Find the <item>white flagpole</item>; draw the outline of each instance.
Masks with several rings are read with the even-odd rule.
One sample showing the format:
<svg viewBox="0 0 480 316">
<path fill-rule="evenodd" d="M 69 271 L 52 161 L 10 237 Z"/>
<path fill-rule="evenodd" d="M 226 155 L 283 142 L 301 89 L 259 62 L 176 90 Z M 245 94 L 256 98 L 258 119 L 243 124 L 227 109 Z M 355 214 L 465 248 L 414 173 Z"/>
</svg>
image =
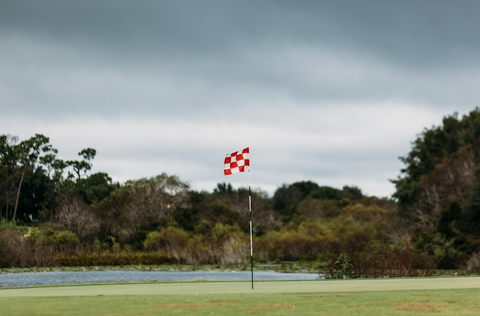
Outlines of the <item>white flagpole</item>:
<svg viewBox="0 0 480 316">
<path fill-rule="evenodd" d="M 254 289 L 253 276 L 253 247 L 252 228 L 252 218 L 251 199 L 250 179 L 250 167 L 248 167 L 248 171 L 249 189 L 249 205 L 250 225 L 250 236 L 251 256 L 251 274 L 252 286 L 252 290 Z"/>
</svg>

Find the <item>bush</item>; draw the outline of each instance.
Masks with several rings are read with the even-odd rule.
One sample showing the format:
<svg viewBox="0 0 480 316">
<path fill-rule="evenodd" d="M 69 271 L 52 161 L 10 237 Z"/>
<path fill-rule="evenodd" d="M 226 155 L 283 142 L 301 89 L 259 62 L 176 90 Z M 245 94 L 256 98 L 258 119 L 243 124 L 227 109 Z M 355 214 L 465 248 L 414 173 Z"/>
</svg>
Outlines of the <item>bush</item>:
<svg viewBox="0 0 480 316">
<path fill-rule="evenodd" d="M 6 225 L 2 225 L 0 229 L 0 268 L 21 267 L 25 267 L 29 265 L 29 261 L 30 257 L 28 253 L 27 246 L 23 237 L 21 233 L 14 227 L 7 227 Z"/>
<path fill-rule="evenodd" d="M 447 239 L 442 233 L 422 233 L 416 235 L 412 238 L 412 242 L 416 248 L 423 249 L 435 258 L 435 260 L 439 269 L 455 269 L 468 260 L 468 253 L 472 253 L 470 249 L 466 249 L 461 245 L 465 243 L 457 238 Z M 473 246 L 472 249 L 478 249 L 478 247 Z"/>
<path fill-rule="evenodd" d="M 475 273 L 480 273 L 480 252 L 479 252 L 472 254 L 466 263 L 465 268 L 468 272 Z"/>
<path fill-rule="evenodd" d="M 156 253 L 151 253 L 137 252 L 135 253 L 112 253 L 90 254 L 85 254 L 66 256 L 58 259 L 58 263 L 62 266 L 76 267 L 77 266 L 112 266 L 135 265 L 159 265 L 163 264 L 186 263 L 181 260 L 179 261 L 163 253 L 158 252 Z"/>
<path fill-rule="evenodd" d="M 29 228 L 29 232 L 25 236 L 26 239 L 31 246 L 34 250 L 41 247 L 48 249 L 53 253 L 66 255 L 75 253 L 76 249 L 81 244 L 76 234 L 70 231 L 55 231 L 51 229 L 43 229 Z"/>
<path fill-rule="evenodd" d="M 77 248 L 80 244 L 78 237 L 73 233 L 69 231 L 56 231 L 51 228 L 46 228 L 42 229 L 30 227 L 19 227 L 13 222 L 2 221 L 0 224 L 0 268 L 43 266 L 53 266 L 57 264 L 57 258 L 62 255 L 70 255 L 76 252 Z"/>
<path fill-rule="evenodd" d="M 211 246 L 211 253 L 215 254 L 216 261 L 222 264 L 237 264 L 246 263 L 247 256 L 249 252 L 249 236 L 243 232 L 238 225 L 228 225 L 220 223 L 217 223 L 213 229 L 213 232 L 211 238 L 204 241 Z"/>
<path fill-rule="evenodd" d="M 145 250 L 150 251 L 157 251 L 161 250 L 170 253 L 176 253 L 180 252 L 185 249 L 188 244 L 189 236 L 188 232 L 178 228 L 173 227 L 169 227 L 158 232 L 150 232 L 145 240 L 144 245 Z"/>
<path fill-rule="evenodd" d="M 324 277 L 326 279 L 339 279 L 354 278 L 358 278 L 355 269 L 353 262 L 347 254 L 341 253 L 336 261 L 328 263 L 324 266 L 323 270 L 320 275 L 320 277 Z"/>
<path fill-rule="evenodd" d="M 432 275 L 436 267 L 436 263 L 434 257 L 423 251 L 416 249 L 405 243 L 400 243 L 388 245 L 383 242 L 376 241 L 369 244 L 369 245 L 363 253 L 352 255 L 353 263 L 356 273 L 359 277 L 364 278 L 402 277 L 427 276 Z"/>
</svg>

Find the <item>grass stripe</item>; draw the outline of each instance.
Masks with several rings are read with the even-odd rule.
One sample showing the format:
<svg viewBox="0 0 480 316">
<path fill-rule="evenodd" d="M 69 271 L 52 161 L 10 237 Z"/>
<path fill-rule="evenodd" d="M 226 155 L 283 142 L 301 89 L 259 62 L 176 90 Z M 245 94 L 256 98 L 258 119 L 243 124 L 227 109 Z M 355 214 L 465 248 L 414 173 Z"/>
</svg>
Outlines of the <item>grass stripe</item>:
<svg viewBox="0 0 480 316">
<path fill-rule="evenodd" d="M 76 285 L 66 286 L 55 286 L 24 288 L 8 288 L 0 289 L 0 298 L 17 297 L 59 297 L 111 295 L 194 295 L 217 294 L 280 293 L 309 293 L 320 292 L 324 293 L 337 292 L 378 291 L 407 290 L 461 289 L 480 288 L 480 277 L 457 277 L 453 278 L 422 278 L 388 279 L 367 279 L 312 281 L 270 281 L 256 282 L 253 291 L 249 282 L 179 282 L 171 283 L 167 282 L 137 283 Z"/>
</svg>

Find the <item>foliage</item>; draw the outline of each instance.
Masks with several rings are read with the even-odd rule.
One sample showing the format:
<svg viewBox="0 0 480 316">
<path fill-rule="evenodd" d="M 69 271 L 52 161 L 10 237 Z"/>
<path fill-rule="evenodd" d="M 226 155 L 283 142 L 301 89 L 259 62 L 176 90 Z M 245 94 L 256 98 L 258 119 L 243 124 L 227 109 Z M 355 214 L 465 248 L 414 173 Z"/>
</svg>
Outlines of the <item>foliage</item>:
<svg viewBox="0 0 480 316">
<path fill-rule="evenodd" d="M 465 264 L 465 268 L 468 272 L 473 273 L 480 273 L 480 252 L 479 252 L 472 254 Z"/>
<path fill-rule="evenodd" d="M 25 249 L 26 245 L 20 234 L 14 229 L 8 228 L 3 227 L 0 231 L 0 267 L 4 268 L 7 267 L 23 267 L 28 266 L 28 255 Z"/>
<path fill-rule="evenodd" d="M 425 129 L 412 144 L 412 148 L 408 155 L 400 158 L 405 165 L 405 167 L 402 171 L 403 176 L 393 181 L 396 186 L 396 191 L 394 195 L 398 200 L 404 211 L 408 214 L 410 208 L 416 200 L 422 187 L 421 180 L 423 176 L 427 175 L 434 170 L 437 165 L 441 164 L 444 159 L 457 152 L 463 147 L 473 144 L 479 140 L 480 136 L 480 109 L 477 108 L 459 120 L 457 113 L 444 118 L 442 126 Z"/>
<path fill-rule="evenodd" d="M 107 173 L 89 173 L 97 151 L 91 148 L 80 150 L 78 160 L 64 161 L 57 157 L 58 151 L 50 145 L 48 137 L 38 134 L 21 142 L 16 136 L 0 135 L 0 219 L 7 218 L 0 225 L 0 266 L 53 265 L 61 259 L 75 266 L 76 262 L 110 262 L 118 264 L 133 260 L 140 262 L 172 262 L 188 264 L 242 264 L 249 261 L 249 188 L 232 188 L 230 183 L 219 183 L 212 192 L 191 190 L 189 184 L 176 176 L 163 173 L 153 177 L 128 181 L 124 184 L 114 183 Z M 476 255 L 480 250 L 480 127 L 480 109 L 460 119 L 456 115 L 445 117 L 442 126 L 425 129 L 412 144 L 411 152 L 401 159 L 405 164 L 400 177 L 395 180 L 396 192 L 393 199 L 366 196 L 356 186 L 345 186 L 341 189 L 320 185 L 310 180 L 281 185 L 271 197 L 261 190 L 251 190 L 255 260 L 270 261 L 310 260 L 317 263 L 330 262 L 331 278 L 353 269 L 360 277 L 399 276 L 428 274 L 434 266 L 450 269 L 464 265 L 475 266 Z"/>
<path fill-rule="evenodd" d="M 344 201 L 332 200 L 306 199 L 298 204 L 296 212 L 297 212 L 298 216 L 303 216 L 306 218 L 315 219 L 326 218 L 330 218 L 335 217 L 340 215 L 342 207 L 346 205 Z"/>
<path fill-rule="evenodd" d="M 465 252 L 460 245 L 461 242 L 457 239 L 449 239 L 440 233 L 429 233 L 428 232 L 416 234 L 412 239 L 413 245 L 418 249 L 422 249 L 435 258 L 439 269 L 452 269 L 456 268 L 464 262 L 468 257 L 468 252 Z"/>
<path fill-rule="evenodd" d="M 66 230 L 74 231 L 78 237 L 84 241 L 93 239 L 98 233 L 100 224 L 97 216 L 93 211 L 90 206 L 86 204 L 80 196 L 74 196 L 72 197 L 59 199 L 55 217 L 55 222 L 62 226 Z"/>
<path fill-rule="evenodd" d="M 91 148 L 86 148 L 79 152 L 78 155 L 83 157 L 84 159 L 81 161 L 66 161 L 67 165 L 72 167 L 77 177 L 80 181 L 82 172 L 83 172 L 85 175 L 87 171 L 91 170 L 92 166 L 93 165 L 89 162 L 95 157 L 96 153 L 96 150 Z"/>
<path fill-rule="evenodd" d="M 59 264 L 62 266 L 72 267 L 79 266 L 114 266 L 137 265 L 145 265 L 168 264 L 177 263 L 178 261 L 163 253 L 158 252 L 152 253 L 138 252 L 130 253 L 124 252 L 122 253 L 94 253 L 88 254 L 88 253 L 65 256 L 58 259 Z"/>
<path fill-rule="evenodd" d="M 237 226 L 226 225 L 219 223 L 212 227 L 204 220 L 196 231 L 204 230 L 204 235 L 195 235 L 180 228 L 172 227 L 168 227 L 158 231 L 150 232 L 147 237 L 144 243 L 145 250 L 165 253 L 169 258 L 173 258 L 176 262 L 180 262 L 194 264 L 217 263 L 222 264 L 238 264 L 246 262 L 246 257 L 248 241 L 247 235 Z"/>
<path fill-rule="evenodd" d="M 43 266 L 52 266 L 58 264 L 57 259 L 61 255 L 74 253 L 79 245 L 78 237 L 74 233 L 67 231 L 56 231 L 49 229 L 41 229 L 35 228 L 21 229 L 15 225 L 2 223 L 0 227 L 0 267 L 20 267 Z"/>
<path fill-rule="evenodd" d="M 14 230 L 18 230 L 21 228 L 19 227 L 18 227 L 15 221 L 7 221 L 6 219 L 2 219 L 0 222 L 0 230 L 9 229 Z"/>
<path fill-rule="evenodd" d="M 462 265 L 474 253 L 480 251 L 480 232 L 477 228 L 480 224 L 480 202 L 478 193 L 480 189 L 480 109 L 478 108 L 461 118 L 456 114 L 445 117 L 442 126 L 425 129 L 412 144 L 412 148 L 409 154 L 401 159 L 405 165 L 401 177 L 393 181 L 397 187 L 394 196 L 398 201 L 400 208 L 400 214 L 410 222 L 412 228 L 411 232 L 413 244 L 420 249 L 424 249 L 436 258 L 439 268 L 456 268 Z"/>
<path fill-rule="evenodd" d="M 77 180 L 76 185 L 79 191 L 83 196 L 85 201 L 89 204 L 97 203 L 102 201 L 110 195 L 114 191 L 119 188 L 119 184 L 113 184 L 111 178 L 105 173 L 100 172 L 91 175 L 85 178 L 81 178 Z"/>
<path fill-rule="evenodd" d="M 350 255 L 343 253 L 334 260 L 326 263 L 321 271 L 319 276 L 328 279 L 363 278 L 384 278 L 398 277 L 431 276 L 435 271 L 435 258 L 429 255 L 425 252 L 415 248 L 404 242 L 399 242 L 392 244 L 388 244 L 374 239 L 362 252 L 356 252 Z"/>
<path fill-rule="evenodd" d="M 85 159 L 81 161 L 64 161 L 57 158 L 58 151 L 49 144 L 49 138 L 39 133 L 32 137 L 17 144 L 19 137 L 7 135 L 0 135 L 0 206 L 2 210 L 0 219 L 5 209 L 5 218 L 28 222 L 39 219 L 48 220 L 53 220 L 58 196 L 74 196 L 81 193 L 89 204 L 102 200 L 119 186 L 113 184 L 107 174 L 103 173 L 86 176 L 86 172 L 91 169 L 91 161 L 97 152 L 93 149 L 87 148 L 78 153 Z M 77 174 L 77 178 L 74 182 L 74 175 L 67 169 L 72 167 L 73 172 Z"/>
<path fill-rule="evenodd" d="M 133 181 L 128 181 L 120 188 L 116 190 L 101 202 L 91 205 L 94 211 L 100 219 L 102 224 L 100 231 L 100 239 L 116 238 L 121 244 L 125 244 L 130 241 L 141 247 L 146 236 L 144 229 L 150 226 L 151 221 L 157 222 L 157 226 L 163 226 L 162 222 L 168 222 L 176 208 L 184 206 L 188 198 L 188 183 L 182 182 L 177 176 L 169 176 L 165 173 L 148 179 L 141 179 Z"/>
<path fill-rule="evenodd" d="M 352 261 L 348 255 L 342 252 L 335 261 L 328 263 L 324 266 L 323 270 L 319 276 L 328 279 L 334 279 L 359 278 L 355 271 L 355 268 Z"/>
<path fill-rule="evenodd" d="M 273 207 L 277 213 L 281 215 L 284 222 L 288 222 L 292 220 L 305 209 L 301 209 L 301 202 L 322 201 L 341 201 L 343 198 L 345 201 L 336 204 L 348 204 L 348 201 L 353 201 L 361 199 L 363 195 L 358 187 L 350 187 L 346 186 L 341 190 L 326 186 L 319 186 L 315 183 L 310 181 L 302 181 L 280 187 L 276 191 L 272 199 Z M 323 214 L 316 214 L 317 217 Z"/>
<path fill-rule="evenodd" d="M 156 231 L 149 233 L 144 243 L 145 250 L 150 251 L 156 251 L 163 250 L 167 252 L 172 252 L 176 253 L 179 249 L 185 249 L 188 244 L 189 234 L 181 229 L 173 227 L 169 227 L 158 232 Z"/>
<path fill-rule="evenodd" d="M 371 241 L 363 252 L 352 254 L 353 263 L 356 275 L 362 278 L 375 278 L 398 277 L 429 276 L 433 274 L 436 266 L 434 257 L 425 252 L 414 247 L 403 241 L 391 244 L 379 241 Z"/>
<path fill-rule="evenodd" d="M 45 229 L 29 228 L 29 232 L 24 236 L 28 243 L 48 249 L 57 254 L 72 254 L 76 252 L 76 248 L 81 244 L 76 234 L 72 232 L 67 230 L 61 231 L 55 231 L 51 229 Z"/>
<path fill-rule="evenodd" d="M 298 260 L 306 255 L 316 259 L 332 253 L 344 252 L 361 251 L 370 240 L 379 239 L 385 239 L 391 222 L 389 212 L 383 210 L 376 206 L 367 207 L 357 204 L 349 204 L 341 210 L 338 216 L 321 220 L 311 220 L 303 221 L 298 225 L 291 223 L 280 230 L 274 231 L 269 231 L 263 236 L 257 238 L 257 254 L 263 259 L 269 261 L 278 259 L 284 261 Z"/>
</svg>

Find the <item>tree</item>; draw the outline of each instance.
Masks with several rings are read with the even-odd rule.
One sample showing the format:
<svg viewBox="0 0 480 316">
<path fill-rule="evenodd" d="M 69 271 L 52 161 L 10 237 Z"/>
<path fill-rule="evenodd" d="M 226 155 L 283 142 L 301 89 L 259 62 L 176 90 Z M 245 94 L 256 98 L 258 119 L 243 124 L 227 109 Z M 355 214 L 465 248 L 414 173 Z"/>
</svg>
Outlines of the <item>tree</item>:
<svg viewBox="0 0 480 316">
<path fill-rule="evenodd" d="M 304 200 L 334 201 L 342 201 L 348 204 L 350 200 L 354 201 L 359 200 L 364 197 L 360 189 L 354 186 L 350 187 L 345 185 L 342 190 L 341 190 L 327 186 L 319 186 L 315 183 L 310 181 L 304 181 L 300 182 L 297 182 L 290 185 L 284 185 L 276 190 L 273 197 L 273 206 L 276 212 L 283 216 L 283 221 L 287 222 L 299 217 L 298 209 Z M 325 204 L 323 203 L 304 203 L 303 207 L 307 204 L 314 205 Z M 303 213 L 313 213 L 303 208 Z M 321 212 L 312 212 L 317 213 L 317 217 Z"/>
<path fill-rule="evenodd" d="M 303 181 L 301 182 L 297 182 L 290 185 L 285 184 L 277 189 L 274 194 L 273 199 L 273 206 L 276 212 L 283 216 L 285 222 L 290 221 L 296 214 L 296 209 L 299 203 L 315 190 L 320 187 L 315 183 L 310 181 Z"/>
<path fill-rule="evenodd" d="M 16 199 L 14 212 L 13 216 L 13 220 L 15 220 L 17 211 L 18 203 L 20 195 L 21 188 L 23 183 L 24 177 L 27 170 L 32 170 L 40 157 L 41 154 L 46 154 L 46 155 L 59 152 L 49 144 L 49 138 L 41 134 L 37 134 L 28 140 L 22 142 L 15 148 L 16 154 L 18 158 L 19 164 L 18 169 L 19 167 L 20 178 L 18 186 L 17 195 Z"/>
<path fill-rule="evenodd" d="M 113 184 L 111 178 L 105 173 L 100 172 L 91 175 L 85 178 L 77 179 L 76 186 L 78 190 L 83 196 L 85 201 L 89 204 L 100 202 L 110 195 L 114 191 L 119 187 L 119 184 Z"/>
<path fill-rule="evenodd" d="M 443 125 L 424 130 L 412 144 L 412 148 L 407 156 L 399 158 L 405 163 L 405 168 L 401 170 L 401 176 L 397 179 L 392 181 L 396 187 L 395 197 L 399 203 L 401 215 L 409 221 L 413 232 L 412 243 L 422 249 L 427 249 L 430 254 L 435 255 L 441 268 L 448 268 L 457 267 L 473 253 L 480 249 L 480 233 L 477 228 L 480 223 L 478 194 L 480 185 L 480 108 L 476 109 L 460 119 L 456 113 L 443 119 Z"/>
<path fill-rule="evenodd" d="M 461 148 L 476 142 L 480 139 L 480 109 L 476 108 L 475 110 L 459 119 L 457 113 L 444 117 L 442 126 L 433 127 L 429 129 L 425 129 L 412 144 L 412 150 L 405 156 L 399 159 L 405 164 L 405 168 L 401 170 L 401 176 L 392 181 L 396 187 L 396 191 L 393 196 L 399 201 L 403 216 L 409 216 L 413 215 L 414 209 L 413 207 L 422 191 L 422 186 L 421 179 L 433 171 L 443 160 L 461 149 Z"/>
<path fill-rule="evenodd" d="M 72 166 L 73 169 L 77 176 L 77 180 L 81 179 L 81 173 L 83 172 L 84 174 L 92 168 L 92 163 L 89 161 L 93 160 L 96 154 L 96 150 L 91 148 L 86 148 L 79 152 L 78 155 L 83 157 L 83 161 L 70 160 L 66 162 L 67 165 Z"/>
<path fill-rule="evenodd" d="M 83 200 L 81 197 L 76 196 L 75 198 L 61 199 L 58 204 L 58 208 L 55 216 L 56 222 L 60 224 L 65 229 L 73 232 L 80 237 L 81 240 L 85 240 L 99 232 L 99 222 L 98 217 Z"/>
<path fill-rule="evenodd" d="M 28 223 L 32 219 L 39 219 L 39 212 L 50 206 L 51 201 L 48 199 L 52 180 L 48 178 L 43 169 L 38 167 L 33 170 L 28 171 L 25 175 L 18 203 L 18 209 L 16 215 L 16 220 L 20 220 Z"/>
<path fill-rule="evenodd" d="M 2 193 L 2 197 L 5 196 L 5 217 L 8 221 L 9 215 L 10 198 L 13 196 L 15 179 L 16 179 L 17 158 L 15 150 L 15 147 L 19 137 L 8 134 L 6 135 L 0 135 L 0 189 Z M 3 209 L 0 213 L 0 219 L 2 216 Z"/>
<path fill-rule="evenodd" d="M 64 170 L 69 166 L 66 162 L 62 160 L 57 158 L 55 154 L 48 154 L 40 157 L 39 161 L 45 174 L 48 181 L 45 181 L 46 189 L 43 202 L 41 204 L 41 208 L 44 216 L 50 217 L 50 220 L 53 220 L 54 214 L 54 210 L 56 206 L 55 202 L 64 181 L 64 176 L 63 178 Z"/>
<path fill-rule="evenodd" d="M 118 240 L 122 238 L 126 240 L 136 233 L 136 231 L 142 227 L 147 227 L 149 221 L 161 221 L 170 218 L 177 207 L 185 207 L 188 200 L 188 183 L 183 182 L 177 177 L 168 175 L 164 173 L 155 177 L 141 179 L 133 181 L 128 181 L 121 187 L 113 192 L 107 197 L 101 201 L 92 205 L 93 208 L 100 217 L 104 226 L 106 232 L 111 233 Z"/>
</svg>

